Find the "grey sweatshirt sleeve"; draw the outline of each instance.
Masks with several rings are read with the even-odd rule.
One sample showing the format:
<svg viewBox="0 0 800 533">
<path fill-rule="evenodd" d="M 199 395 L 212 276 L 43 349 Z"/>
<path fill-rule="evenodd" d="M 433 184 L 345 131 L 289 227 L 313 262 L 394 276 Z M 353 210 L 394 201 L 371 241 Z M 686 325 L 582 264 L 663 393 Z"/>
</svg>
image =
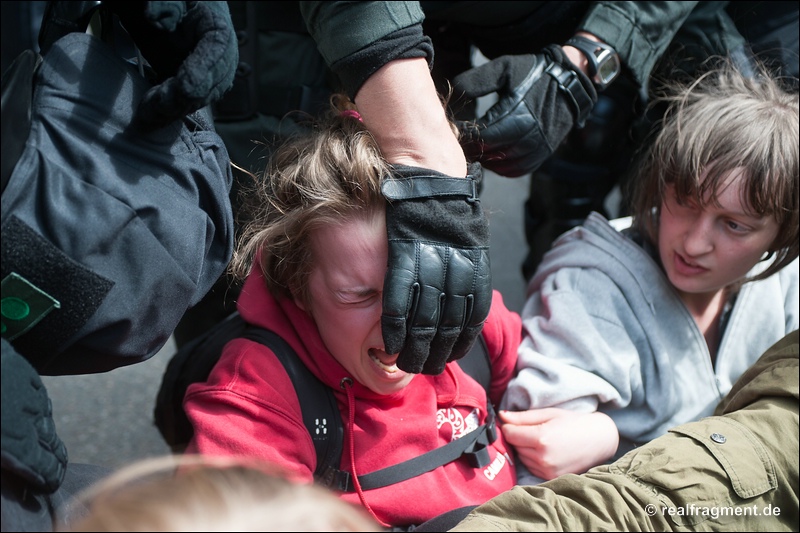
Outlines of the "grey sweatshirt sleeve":
<svg viewBox="0 0 800 533">
<path fill-rule="evenodd" d="M 614 283 L 597 271 L 578 268 L 562 268 L 546 277 L 539 287 L 529 297 L 521 314 L 524 328 L 517 366 L 517 374 L 508 386 L 501 408 L 513 410 L 523 410 L 531 408 L 557 407 L 587 412 L 595 411 L 603 404 L 615 409 L 627 407 L 642 388 L 638 380 L 641 374 L 639 354 L 620 316 L 620 307 L 613 303 L 623 297 Z"/>
</svg>

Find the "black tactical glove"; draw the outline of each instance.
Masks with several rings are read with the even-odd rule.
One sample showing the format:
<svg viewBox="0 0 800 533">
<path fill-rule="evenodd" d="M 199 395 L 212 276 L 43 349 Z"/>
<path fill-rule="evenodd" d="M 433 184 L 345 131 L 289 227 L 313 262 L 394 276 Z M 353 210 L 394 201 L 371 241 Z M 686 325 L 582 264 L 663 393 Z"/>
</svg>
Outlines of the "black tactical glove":
<svg viewBox="0 0 800 533">
<path fill-rule="evenodd" d="M 488 224 L 476 194 L 482 174 L 480 164 L 472 163 L 467 178 L 454 178 L 427 169 L 396 165 L 393 176 L 384 180 L 382 190 L 388 201 L 386 214 L 389 251 L 388 267 L 384 285 L 382 329 L 386 353 L 399 353 L 397 364 L 400 369 L 413 373 L 440 374 L 446 363 L 464 357 L 481 331 L 491 305 L 492 291 L 488 245 L 489 237 Z"/>
<path fill-rule="evenodd" d="M 116 14 L 136 45 L 155 72 L 159 83 L 147 92 L 138 107 L 137 118 L 145 125 L 156 127 L 162 126 L 219 100 L 232 86 L 239 60 L 237 39 L 227 2 L 131 1 L 105 3 Z"/>
<path fill-rule="evenodd" d="M 67 461 L 67 450 L 58 436 L 52 416 L 52 405 L 43 383 L 36 370 L 20 355 L 16 352 L 7 340 L 2 339 L 2 468 L 16 473 L 39 490 L 49 493 L 54 492 L 61 484 L 65 476 Z"/>
<path fill-rule="evenodd" d="M 470 160 L 478 160 L 487 168 L 503 176 L 516 177 L 536 170 L 556 150 L 575 124 L 582 126 L 597 100 L 597 93 L 590 79 L 569 61 L 559 45 L 550 45 L 539 54 L 502 56 L 460 74 L 453 79 L 455 96 L 462 91 L 468 98 L 476 98 L 497 91 L 499 99 L 476 123 L 459 122 L 464 150 Z"/>
</svg>

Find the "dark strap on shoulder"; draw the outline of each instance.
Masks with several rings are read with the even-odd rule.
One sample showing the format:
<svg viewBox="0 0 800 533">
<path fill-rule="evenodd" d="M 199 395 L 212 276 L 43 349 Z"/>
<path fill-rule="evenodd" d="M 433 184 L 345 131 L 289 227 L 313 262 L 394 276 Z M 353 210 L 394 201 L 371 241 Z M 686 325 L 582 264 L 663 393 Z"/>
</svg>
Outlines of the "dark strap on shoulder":
<svg viewBox="0 0 800 533">
<path fill-rule="evenodd" d="M 332 390 L 311 373 L 298 357 L 296 353 L 286 341 L 272 331 L 250 325 L 242 336 L 268 346 L 282 363 L 295 388 L 300 404 L 304 422 L 314 443 L 317 456 L 317 465 L 314 476 L 318 479 L 328 470 L 329 466 L 338 467 L 341 460 L 343 436 L 343 426 L 340 413 Z"/>
</svg>

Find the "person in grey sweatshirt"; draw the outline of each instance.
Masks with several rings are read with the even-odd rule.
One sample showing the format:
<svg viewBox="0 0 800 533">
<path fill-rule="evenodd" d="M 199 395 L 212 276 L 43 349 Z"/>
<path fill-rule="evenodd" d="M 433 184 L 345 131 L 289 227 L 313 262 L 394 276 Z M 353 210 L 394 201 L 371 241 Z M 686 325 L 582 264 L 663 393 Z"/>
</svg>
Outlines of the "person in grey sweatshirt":
<svg viewBox="0 0 800 533">
<path fill-rule="evenodd" d="M 582 224 L 558 237 L 530 281 L 522 317 L 524 330 L 515 377 L 506 391 L 500 413 L 504 434 L 517 450 L 520 484 L 531 484 L 569 472 L 577 474 L 667 432 L 668 428 L 707 416 L 759 354 L 798 325 L 798 95 L 766 70 L 747 78 L 726 62 L 687 85 L 674 87 L 664 98 L 669 107 L 661 130 L 644 155 L 632 181 L 631 222 L 627 229 L 593 212 Z"/>
</svg>

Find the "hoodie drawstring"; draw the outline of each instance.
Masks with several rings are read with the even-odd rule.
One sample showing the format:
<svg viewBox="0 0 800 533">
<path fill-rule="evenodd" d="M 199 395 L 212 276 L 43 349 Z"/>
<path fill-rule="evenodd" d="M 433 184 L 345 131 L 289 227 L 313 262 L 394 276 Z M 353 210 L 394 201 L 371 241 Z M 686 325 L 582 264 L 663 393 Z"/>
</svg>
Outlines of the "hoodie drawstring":
<svg viewBox="0 0 800 533">
<path fill-rule="evenodd" d="M 348 404 L 348 420 L 347 429 L 349 436 L 349 452 L 351 464 L 351 472 L 353 485 L 363 505 L 378 523 L 383 527 L 390 528 L 391 526 L 380 520 L 367 502 L 359 481 L 356 470 L 354 447 L 354 434 L 355 400 L 352 389 L 353 381 L 351 378 L 343 378 L 340 383 L 340 387 L 346 391 Z"/>
</svg>

